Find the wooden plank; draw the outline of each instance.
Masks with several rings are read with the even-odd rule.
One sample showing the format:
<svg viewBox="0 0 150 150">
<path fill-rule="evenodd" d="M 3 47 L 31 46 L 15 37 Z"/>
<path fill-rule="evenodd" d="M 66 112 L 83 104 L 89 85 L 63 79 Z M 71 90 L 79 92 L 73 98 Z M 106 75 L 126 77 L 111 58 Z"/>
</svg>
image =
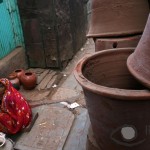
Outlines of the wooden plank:
<svg viewBox="0 0 150 150">
<path fill-rule="evenodd" d="M 48 73 L 45 77 L 37 87 L 38 90 L 42 90 L 45 89 L 50 80 L 51 80 L 56 73 L 57 72 L 51 71 L 53 72 Z"/>
<path fill-rule="evenodd" d="M 47 88 L 51 88 L 54 84 L 57 78 L 57 75 L 53 76 L 52 78 L 47 85 Z"/>
<path fill-rule="evenodd" d="M 49 72 L 49 70 L 45 70 L 39 77 L 38 75 L 37 84 L 39 84 Z"/>
<path fill-rule="evenodd" d="M 26 70 L 29 71 L 33 72 L 37 74 L 39 74 L 43 73 L 46 69 L 38 68 L 30 68 Z"/>
<path fill-rule="evenodd" d="M 58 106 L 41 106 L 36 108 L 39 114 L 39 116 L 36 121 L 30 132 L 23 133 L 17 141 L 14 147 L 15 149 L 24 150 L 62 150 L 63 147 L 67 137 L 70 131 L 72 125 L 74 121 L 74 117 L 73 113 L 66 109 Z"/>
<path fill-rule="evenodd" d="M 55 84 L 57 85 L 61 79 L 62 78 L 62 74 L 60 73 L 58 74 L 53 76 L 53 77 L 47 85 L 48 90 L 50 88 Z"/>
</svg>

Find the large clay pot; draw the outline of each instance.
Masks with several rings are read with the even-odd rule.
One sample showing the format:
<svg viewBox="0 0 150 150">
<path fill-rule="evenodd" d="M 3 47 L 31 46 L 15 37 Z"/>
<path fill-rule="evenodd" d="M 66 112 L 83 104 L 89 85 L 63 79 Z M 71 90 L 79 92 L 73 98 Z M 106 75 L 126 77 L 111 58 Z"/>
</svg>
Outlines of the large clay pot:
<svg viewBox="0 0 150 150">
<path fill-rule="evenodd" d="M 139 41 L 141 37 L 141 35 L 138 35 L 134 36 L 125 37 L 111 38 L 96 38 L 95 43 L 95 51 L 99 51 L 108 49 L 117 48 L 122 48 L 131 47 L 135 47 L 137 46 Z"/>
<path fill-rule="evenodd" d="M 20 82 L 18 78 L 17 77 L 16 73 L 13 73 L 9 74 L 8 78 L 9 80 L 12 84 L 15 89 L 19 90 L 20 88 Z"/>
<path fill-rule="evenodd" d="M 21 77 L 21 82 L 23 86 L 24 89 L 29 90 L 34 89 L 36 85 L 37 79 L 36 74 L 32 72 L 25 72 Z"/>
<path fill-rule="evenodd" d="M 150 88 L 150 15 L 149 15 L 147 23 L 142 36 L 140 41 L 139 42 L 138 46 L 136 48 L 134 53 L 130 55 L 127 61 L 127 65 L 129 70 L 133 76 L 141 82 L 141 83 Z"/>
<path fill-rule="evenodd" d="M 122 36 L 134 34 L 142 33 L 149 13 L 149 7 L 148 0 L 92 0 L 92 4 L 91 17 L 90 28 L 87 37 L 99 37 Z"/>
<path fill-rule="evenodd" d="M 133 48 L 121 48 L 123 49 L 113 50 L 115 49 L 101 51 L 94 54 L 90 56 L 84 57 L 77 65 L 74 72 L 76 78 L 82 87 L 84 92 L 88 110 L 95 139 L 101 150 L 150 150 L 150 136 L 147 136 L 148 132 L 146 132 L 149 127 L 150 123 L 150 91 L 144 88 L 130 73 L 127 68 L 126 63 L 128 56 L 133 52 Z M 124 130 L 129 131 L 127 137 L 124 133 Z M 130 130 L 132 135 L 130 138 Z"/>
</svg>

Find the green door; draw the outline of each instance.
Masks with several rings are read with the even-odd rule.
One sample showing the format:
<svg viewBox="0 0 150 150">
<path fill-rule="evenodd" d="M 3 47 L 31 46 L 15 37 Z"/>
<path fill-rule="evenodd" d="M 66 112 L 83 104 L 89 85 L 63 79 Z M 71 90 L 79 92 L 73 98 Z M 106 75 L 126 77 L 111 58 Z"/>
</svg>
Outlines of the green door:
<svg viewBox="0 0 150 150">
<path fill-rule="evenodd" d="M 19 46 L 23 46 L 24 45 L 23 38 L 22 29 L 19 14 L 17 3 L 17 0 L 0 0 L 0 59 L 1 59 L 7 55 L 17 47 Z"/>
</svg>

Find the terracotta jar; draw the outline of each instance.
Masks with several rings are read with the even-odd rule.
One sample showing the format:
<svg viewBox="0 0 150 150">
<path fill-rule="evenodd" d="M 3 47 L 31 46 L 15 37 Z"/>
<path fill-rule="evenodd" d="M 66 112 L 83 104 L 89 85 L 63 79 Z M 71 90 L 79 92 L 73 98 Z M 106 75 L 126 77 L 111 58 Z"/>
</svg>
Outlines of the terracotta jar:
<svg viewBox="0 0 150 150">
<path fill-rule="evenodd" d="M 129 35 L 142 33 L 144 29 L 145 25 L 149 12 L 149 7 L 148 0 L 92 0 L 91 16 L 89 32 L 88 31 L 87 37 L 105 37 L 124 36 Z"/>
<path fill-rule="evenodd" d="M 150 91 L 141 84 L 132 76 L 128 70 L 126 63 L 128 56 L 135 50 L 132 48 L 121 48 L 116 50 L 112 49 L 98 52 L 89 56 L 87 56 L 80 60 L 75 69 L 74 73 L 77 80 L 79 82 L 83 89 L 90 119 L 95 139 L 97 143 L 101 150 L 149 150 L 150 146 L 149 126 L 150 124 Z M 125 131 L 127 131 L 127 135 L 126 136 Z M 131 132 L 131 138 L 130 135 L 130 130 Z"/>
<path fill-rule="evenodd" d="M 115 48 L 113 49 L 118 48 L 122 48 L 131 47 L 135 47 L 137 46 L 139 41 L 141 37 L 141 35 L 136 35 L 132 36 L 125 37 L 111 38 L 96 38 L 95 43 L 95 51 L 98 51 L 110 49 Z"/>
<path fill-rule="evenodd" d="M 34 88 L 35 88 L 37 80 L 36 74 L 32 72 L 25 72 L 21 77 L 21 82 L 23 86 L 24 89 L 30 90 Z"/>
<path fill-rule="evenodd" d="M 14 71 L 16 74 L 19 80 L 20 80 L 22 75 L 24 74 L 24 70 L 22 69 L 18 69 Z"/>
<path fill-rule="evenodd" d="M 9 80 L 12 84 L 15 89 L 19 90 L 20 88 L 20 82 L 18 78 L 17 77 L 16 73 L 13 73 L 9 74 L 8 78 Z"/>
<path fill-rule="evenodd" d="M 143 34 L 140 41 L 139 42 L 137 47 L 136 48 L 134 53 L 130 55 L 127 61 L 127 65 L 129 70 L 133 76 L 141 82 L 145 86 L 150 88 L 150 15 L 149 15 L 146 26 L 144 30 Z"/>
</svg>

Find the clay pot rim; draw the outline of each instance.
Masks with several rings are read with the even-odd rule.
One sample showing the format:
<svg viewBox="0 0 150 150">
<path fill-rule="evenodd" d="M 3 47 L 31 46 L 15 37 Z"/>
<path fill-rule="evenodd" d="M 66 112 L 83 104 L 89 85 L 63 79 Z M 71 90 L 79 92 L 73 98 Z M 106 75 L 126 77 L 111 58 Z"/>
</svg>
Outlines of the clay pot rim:
<svg viewBox="0 0 150 150">
<path fill-rule="evenodd" d="M 13 71 L 17 73 L 25 70 L 22 69 L 16 69 L 17 70 Z"/>
<path fill-rule="evenodd" d="M 94 33 L 90 33 L 91 32 L 89 28 L 89 32 L 86 36 L 88 38 L 108 38 L 113 37 L 111 38 L 123 37 L 135 35 L 139 35 L 142 34 L 142 31 L 135 30 L 133 31 L 134 30 L 129 31 L 131 30 L 124 32 L 115 32 L 101 33 L 96 33 L 98 34 Z"/>
<path fill-rule="evenodd" d="M 87 61 L 93 58 L 98 56 L 99 55 L 109 54 L 116 53 L 116 51 L 122 53 L 127 53 L 132 51 L 136 48 L 130 47 L 132 48 L 117 48 L 114 50 L 115 49 L 104 50 L 91 55 L 86 56 L 80 60 L 76 66 L 74 71 L 74 75 L 76 79 L 82 87 L 95 93 L 100 94 L 104 96 L 109 96 L 109 97 L 118 99 L 123 100 L 149 100 L 150 98 L 150 91 L 148 90 L 140 90 L 122 89 L 114 88 L 98 85 L 92 82 L 85 77 L 84 76 L 82 73 L 82 70 Z"/>
<path fill-rule="evenodd" d="M 8 78 L 15 79 L 13 78 L 17 78 L 17 75 L 14 71 L 12 74 L 11 72 L 8 76 Z"/>
<path fill-rule="evenodd" d="M 145 76 L 143 72 L 135 72 L 137 71 L 133 69 L 131 63 L 130 63 L 134 57 L 134 54 L 132 54 L 128 57 L 127 62 L 127 66 L 130 72 L 137 80 L 148 88 L 150 88 L 150 80 L 148 80 L 148 79 L 143 76 Z"/>
<path fill-rule="evenodd" d="M 33 75 L 35 73 L 31 72 L 28 71 L 24 73 L 24 75 L 29 76 Z"/>
</svg>

